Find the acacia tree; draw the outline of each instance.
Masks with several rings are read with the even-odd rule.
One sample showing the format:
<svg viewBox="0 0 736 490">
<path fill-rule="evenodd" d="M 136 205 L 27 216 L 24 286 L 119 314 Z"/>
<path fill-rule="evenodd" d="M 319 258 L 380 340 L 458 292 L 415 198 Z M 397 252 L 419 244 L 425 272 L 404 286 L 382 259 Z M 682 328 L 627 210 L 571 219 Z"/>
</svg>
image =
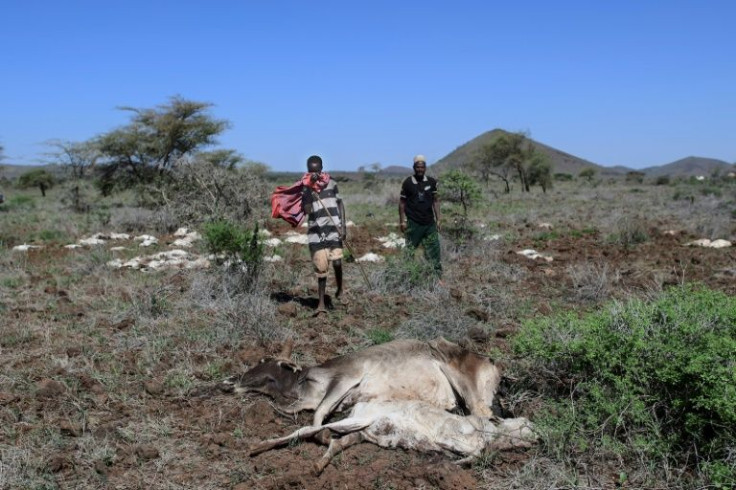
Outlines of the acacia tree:
<svg viewBox="0 0 736 490">
<path fill-rule="evenodd" d="M 586 167 L 579 172 L 578 177 L 584 180 L 589 183 L 592 183 L 593 179 L 594 179 L 596 174 L 596 170 L 592 167 Z"/>
<path fill-rule="evenodd" d="M 67 167 L 74 178 L 80 179 L 84 178 L 88 170 L 93 168 L 100 157 L 100 152 L 97 146 L 92 141 L 80 142 L 75 142 L 56 140 L 51 140 L 45 143 L 54 150 L 45 154 L 55 163 Z"/>
<path fill-rule="evenodd" d="M 230 126 L 227 121 L 213 118 L 207 111 L 213 104 L 191 101 L 175 96 L 170 99 L 168 104 L 163 104 L 151 109 L 143 109 L 124 107 L 120 109 L 132 112 L 132 119 L 128 125 L 100 136 L 95 142 L 103 158 L 102 173 L 100 182 L 103 193 L 107 194 L 116 186 L 126 187 L 154 180 L 165 175 L 179 164 L 184 162 L 199 150 L 216 143 L 216 137 Z"/>
<path fill-rule="evenodd" d="M 50 188 L 55 184 L 55 180 L 52 174 L 50 174 L 47 170 L 41 169 L 35 169 L 20 175 L 18 182 L 18 186 L 22 188 L 38 187 L 44 198 L 46 195 L 46 190 Z"/>
<path fill-rule="evenodd" d="M 529 192 L 531 184 L 528 173 L 528 166 L 533 162 L 540 162 L 539 152 L 531 144 L 526 133 L 518 132 L 500 135 L 481 149 L 480 156 L 475 162 L 474 168 L 486 182 L 490 175 L 494 175 L 502 179 L 505 184 L 505 193 L 510 192 L 510 174 L 516 173 L 520 181 L 522 192 Z"/>
<path fill-rule="evenodd" d="M 552 171 L 551 166 L 546 155 L 536 150 L 529 159 L 527 170 L 529 184 L 534 185 L 539 184 L 545 194 L 547 189 L 552 187 Z"/>
<path fill-rule="evenodd" d="M 466 218 L 468 209 L 473 203 L 480 199 L 481 195 L 481 190 L 478 184 L 470 176 L 459 170 L 455 169 L 443 174 L 440 178 L 442 183 L 441 190 L 442 199 L 447 201 L 461 204 L 463 211 L 463 217 Z"/>
</svg>

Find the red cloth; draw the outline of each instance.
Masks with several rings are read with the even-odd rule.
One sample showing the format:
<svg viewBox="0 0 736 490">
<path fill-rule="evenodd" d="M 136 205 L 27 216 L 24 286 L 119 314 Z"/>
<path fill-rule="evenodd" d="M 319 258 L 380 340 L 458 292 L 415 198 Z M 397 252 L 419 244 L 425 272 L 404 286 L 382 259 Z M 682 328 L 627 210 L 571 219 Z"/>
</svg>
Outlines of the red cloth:
<svg viewBox="0 0 736 490">
<path fill-rule="evenodd" d="M 325 172 L 320 172 L 318 180 L 313 181 L 311 177 L 313 175 L 309 173 L 305 173 L 300 182 L 305 186 L 309 187 L 313 190 L 317 192 L 321 192 L 328 184 L 330 180 L 330 176 Z"/>
<path fill-rule="evenodd" d="M 279 218 L 283 219 L 295 227 L 299 225 L 303 219 L 305 214 L 302 205 L 302 182 L 301 180 L 290 186 L 277 186 L 271 197 L 272 218 Z"/>
<path fill-rule="evenodd" d="M 306 186 L 320 193 L 329 183 L 330 177 L 326 172 L 321 172 L 317 180 L 313 181 L 310 173 L 305 173 L 303 177 L 291 186 L 277 186 L 271 196 L 272 218 L 282 218 L 294 227 L 298 226 L 304 218 L 305 215 L 302 204 L 302 188 Z"/>
</svg>

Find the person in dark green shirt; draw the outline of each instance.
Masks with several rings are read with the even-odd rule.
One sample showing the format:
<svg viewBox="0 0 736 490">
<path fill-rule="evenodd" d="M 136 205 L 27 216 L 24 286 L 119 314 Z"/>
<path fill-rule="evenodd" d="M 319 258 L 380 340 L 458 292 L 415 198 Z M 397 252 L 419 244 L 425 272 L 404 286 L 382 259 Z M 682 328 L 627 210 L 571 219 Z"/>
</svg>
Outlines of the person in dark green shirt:
<svg viewBox="0 0 736 490">
<path fill-rule="evenodd" d="M 401 191 L 399 205 L 400 230 L 405 234 L 407 246 L 414 249 L 421 245 L 424 247 L 424 255 L 433 266 L 438 278 L 442 273 L 439 234 L 441 229 L 440 220 L 440 211 L 438 193 L 438 183 L 435 179 L 426 175 L 426 158 L 422 155 L 416 155 L 413 161 L 414 174 L 403 181 Z"/>
</svg>

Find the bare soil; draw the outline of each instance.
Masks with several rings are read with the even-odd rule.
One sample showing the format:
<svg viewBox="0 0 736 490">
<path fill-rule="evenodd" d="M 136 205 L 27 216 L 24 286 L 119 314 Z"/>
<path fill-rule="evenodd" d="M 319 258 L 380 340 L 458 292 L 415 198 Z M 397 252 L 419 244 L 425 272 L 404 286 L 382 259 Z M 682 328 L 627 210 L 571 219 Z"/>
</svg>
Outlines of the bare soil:
<svg viewBox="0 0 736 490">
<path fill-rule="evenodd" d="M 49 488 L 214 488 L 259 489 L 303 488 L 398 489 L 434 488 L 454 490 L 493 486 L 487 472 L 455 466 L 446 456 L 382 449 L 365 443 L 348 449 L 318 476 L 312 475 L 312 464 L 326 449 L 309 441 L 249 458 L 246 451 L 252 443 L 291 431 L 310 422 L 311 413 L 288 418 L 278 413 L 264 396 L 238 397 L 218 389 L 219 380 L 205 374 L 183 394 L 164 382 L 162 374 L 174 366 L 164 347 L 155 370 L 142 370 L 144 348 L 103 351 L 85 335 L 56 339 L 50 352 L 42 348 L 58 325 L 90 316 L 96 296 L 108 294 L 98 281 L 86 286 L 85 295 L 65 289 L 50 271 L 70 253 L 58 247 L 28 253 L 30 278 L 22 294 L 33 296 L 33 301 L 13 301 L 3 314 L 5 325 L 0 372 L 28 372 L 32 386 L 9 385 L 0 394 L 0 438 L 4 444 L 28 449 L 29 454 L 17 454 L 47 477 Z M 518 241 L 498 245 L 499 261 L 524 272 L 510 288 L 530 304 L 529 316 L 548 313 L 557 307 L 580 306 L 568 271 L 575 266 L 610 270 L 611 298 L 620 292 L 647 291 L 654 286 L 699 281 L 730 294 L 736 294 L 736 251 L 682 246 L 697 237 L 651 230 L 648 242 L 627 247 L 608 243 L 595 233 L 549 239 L 542 242 L 527 230 L 520 230 Z M 310 275 L 294 287 L 274 278 L 270 285 L 280 321 L 293 323 L 297 336 L 296 356 L 308 362 L 320 362 L 346 351 L 354 342 L 351 331 L 373 329 L 392 330 L 411 314 L 412 296 L 351 290 L 351 286 L 362 280 L 356 264 L 347 264 L 347 304 L 333 300 L 327 317 L 313 318 L 310 311 L 316 306 L 316 283 Z M 488 314 L 489 305 L 474 305 L 468 298 L 479 285 L 472 281 L 479 264 L 461 254 L 448 268 L 453 269 L 445 284 L 453 300 L 464 304 L 466 313 L 482 324 L 490 324 L 490 335 L 470 336 L 469 344 L 482 353 L 494 348 L 507 350 L 508 337 L 520 326 L 515 318 L 500 320 Z M 277 353 L 281 344 L 243 344 L 224 347 L 218 354 L 223 375 L 238 373 L 265 355 Z M 350 242 L 357 255 L 381 250 L 374 238 L 387 231 L 377 225 L 352 229 Z M 529 455 L 525 452 L 491 455 L 482 464 L 498 477 L 524 463 Z M 119 333 L 137 329 L 134 318 L 113 317 L 96 320 L 96 335 L 112 339 Z M 81 364 L 115 366 L 116 386 L 68 367 Z M 184 291 L 191 285 L 186 272 L 162 276 L 166 285 Z M 47 327 L 11 338 L 7 326 L 40 323 Z M 554 257 L 554 261 L 530 260 L 515 252 L 529 247 Z M 210 354 L 188 353 L 195 365 L 216 359 Z M 309 268 L 307 256 L 299 255 L 287 267 Z M 604 487 L 615 487 L 616 475 L 602 475 Z M 289 228 L 274 223 L 273 230 L 277 236 Z M 41 448 L 32 441 L 46 440 Z M 120 276 L 140 273 L 121 271 Z"/>
</svg>

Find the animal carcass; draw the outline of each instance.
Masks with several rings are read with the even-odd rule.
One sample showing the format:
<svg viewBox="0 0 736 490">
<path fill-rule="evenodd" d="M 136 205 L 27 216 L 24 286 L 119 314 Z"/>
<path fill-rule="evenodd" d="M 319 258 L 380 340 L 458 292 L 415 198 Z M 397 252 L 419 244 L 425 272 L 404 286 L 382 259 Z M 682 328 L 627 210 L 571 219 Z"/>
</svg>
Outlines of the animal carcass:
<svg viewBox="0 0 736 490">
<path fill-rule="evenodd" d="M 444 410 L 460 410 L 481 417 L 490 418 L 492 402 L 500 381 L 500 372 L 489 358 L 473 353 L 442 338 L 429 342 L 414 340 L 399 340 L 371 347 L 332 359 L 313 367 L 303 368 L 287 360 L 265 359 L 239 377 L 230 378 L 226 382 L 238 392 L 259 392 L 271 396 L 282 411 L 294 413 L 304 410 L 315 410 L 313 424 L 318 427 L 333 412 L 343 410 L 363 401 L 393 401 L 398 400 L 421 401 Z"/>
<path fill-rule="evenodd" d="M 403 448 L 426 452 L 436 452 L 462 457 L 457 463 L 466 463 L 477 457 L 485 450 L 500 450 L 529 447 L 537 440 L 529 421 L 525 418 L 502 419 L 496 422 L 474 415 L 462 416 L 450 413 L 428 403 L 420 401 L 372 401 L 357 403 L 348 418 L 323 425 L 303 427 L 286 436 L 264 441 L 251 448 L 250 455 L 253 456 L 286 444 L 293 440 L 310 438 L 326 430 L 339 437 L 331 439 L 327 451 L 314 467 L 316 473 L 320 473 L 328 465 L 332 458 L 346 448 L 364 440 L 385 448 Z"/>
</svg>

